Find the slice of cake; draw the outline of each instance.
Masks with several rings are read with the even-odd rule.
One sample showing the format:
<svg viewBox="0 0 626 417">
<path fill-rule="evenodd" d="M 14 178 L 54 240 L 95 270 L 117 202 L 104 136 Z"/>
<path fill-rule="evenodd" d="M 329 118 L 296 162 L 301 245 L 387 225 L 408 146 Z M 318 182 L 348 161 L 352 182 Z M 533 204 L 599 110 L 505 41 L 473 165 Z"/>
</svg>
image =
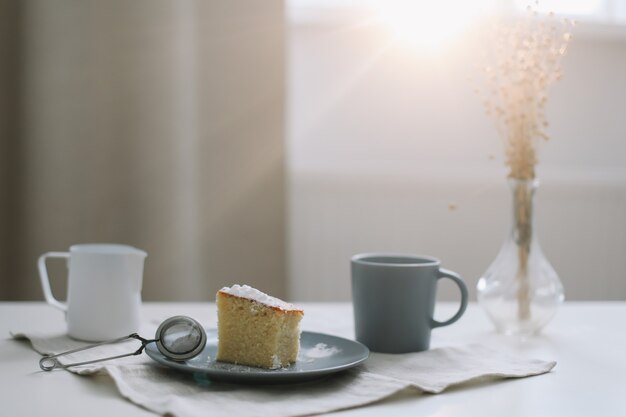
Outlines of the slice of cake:
<svg viewBox="0 0 626 417">
<path fill-rule="evenodd" d="M 246 285 L 235 285 L 223 288 L 216 294 L 218 313 L 218 343 L 217 360 L 227 362 L 271 369 L 275 369 L 287 366 L 295 362 L 298 354 L 300 341 L 300 328 L 299 324 L 304 314 L 302 309 Z"/>
</svg>

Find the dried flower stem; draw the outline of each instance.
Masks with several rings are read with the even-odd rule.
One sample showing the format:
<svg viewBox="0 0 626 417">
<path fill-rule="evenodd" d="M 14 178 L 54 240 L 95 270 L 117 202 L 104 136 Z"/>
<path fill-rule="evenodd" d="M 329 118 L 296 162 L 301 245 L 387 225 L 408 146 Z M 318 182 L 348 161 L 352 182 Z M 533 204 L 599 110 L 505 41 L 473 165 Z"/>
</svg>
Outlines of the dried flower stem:
<svg viewBox="0 0 626 417">
<path fill-rule="evenodd" d="M 532 240 L 532 234 L 533 230 L 532 225 L 532 202 L 534 187 L 526 181 L 515 181 L 513 187 L 514 233 L 514 239 L 518 248 L 518 258 L 519 264 L 516 279 L 518 283 L 517 297 L 518 301 L 518 318 L 521 320 L 529 320 L 531 317 L 530 305 L 531 297 L 531 290 L 529 285 L 528 268 L 528 259 L 530 255 L 530 248 Z"/>
</svg>

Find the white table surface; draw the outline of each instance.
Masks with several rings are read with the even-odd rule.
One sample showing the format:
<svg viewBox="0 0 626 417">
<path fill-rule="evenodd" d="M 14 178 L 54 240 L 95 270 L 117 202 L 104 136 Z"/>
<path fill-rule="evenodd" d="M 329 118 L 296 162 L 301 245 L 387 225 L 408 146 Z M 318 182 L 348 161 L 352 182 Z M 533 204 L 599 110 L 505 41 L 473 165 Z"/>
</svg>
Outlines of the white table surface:
<svg viewBox="0 0 626 417">
<path fill-rule="evenodd" d="M 459 345 L 475 342 L 512 351 L 524 356 L 558 361 L 557 366 L 551 373 L 535 377 L 460 386 L 438 395 L 401 393 L 379 403 L 332 414 L 339 416 L 481 416 L 569 416 L 626 416 L 626 302 L 603 302 L 599 303 L 566 303 L 541 336 L 525 339 L 496 334 L 477 305 L 470 305 L 464 317 L 456 324 L 433 331 L 432 347 Z M 62 313 L 42 303 L 16 303 L 2 302 L 0 309 L 0 416 L 14 417 L 25 416 L 151 416 L 155 415 L 122 398 L 108 376 L 78 376 L 65 371 L 41 372 L 38 366 L 39 355 L 25 342 L 11 340 L 9 331 L 57 331 L 65 327 Z M 305 311 L 303 330 L 320 331 L 353 338 L 352 313 L 349 303 L 301 303 Z M 197 318 L 209 327 L 215 327 L 215 305 L 208 303 L 144 303 L 143 320 L 160 320 L 172 315 L 183 314 Z M 454 304 L 440 303 L 437 308 L 436 318 L 443 319 L 455 309 Z"/>
</svg>

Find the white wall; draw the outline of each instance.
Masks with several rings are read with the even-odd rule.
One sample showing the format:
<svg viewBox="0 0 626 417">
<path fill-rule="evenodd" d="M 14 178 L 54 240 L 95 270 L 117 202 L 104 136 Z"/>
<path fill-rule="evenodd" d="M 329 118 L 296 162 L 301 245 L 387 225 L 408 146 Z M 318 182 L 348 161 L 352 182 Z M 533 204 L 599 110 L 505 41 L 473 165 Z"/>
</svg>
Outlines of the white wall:
<svg viewBox="0 0 626 417">
<path fill-rule="evenodd" d="M 509 200 L 501 141 L 490 121 L 482 112 L 480 100 L 472 91 L 474 83 L 465 79 L 472 74 L 479 46 L 462 41 L 434 54 L 397 44 L 382 50 L 388 37 L 376 29 L 340 24 L 299 24 L 289 27 L 288 71 L 289 297 L 298 300 L 349 300 L 349 257 L 362 251 L 392 251 L 428 254 L 442 258 L 445 267 L 461 272 L 471 288 L 496 254 L 509 227 Z M 548 111 L 550 141 L 540 146 L 538 174 L 543 183 L 537 196 L 537 228 L 543 249 L 561 277 L 568 299 L 626 299 L 626 88 L 626 36 L 596 38 L 585 31 L 572 44 L 564 63 L 565 78 L 551 90 Z M 441 298 L 455 298 L 454 289 L 445 285 Z M 448 210 L 449 203 L 456 204 L 457 210 Z"/>
</svg>

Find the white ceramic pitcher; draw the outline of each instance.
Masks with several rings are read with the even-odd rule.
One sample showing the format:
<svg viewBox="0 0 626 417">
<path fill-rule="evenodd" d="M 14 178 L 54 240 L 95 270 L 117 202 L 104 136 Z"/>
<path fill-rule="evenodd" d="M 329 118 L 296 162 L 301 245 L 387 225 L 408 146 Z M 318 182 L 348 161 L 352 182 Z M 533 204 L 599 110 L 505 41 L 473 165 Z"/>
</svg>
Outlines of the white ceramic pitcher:
<svg viewBox="0 0 626 417">
<path fill-rule="evenodd" d="M 140 323 L 141 292 L 144 261 L 147 253 L 131 246 L 116 244 L 80 244 L 71 246 L 68 252 L 47 252 L 39 257 L 38 267 L 45 299 L 51 305 L 65 312 L 68 326 L 68 336 L 87 341 L 103 341 L 125 336 L 138 331 Z M 66 258 L 69 270 L 67 302 L 63 303 L 57 300 L 52 293 L 46 266 L 46 258 Z"/>
</svg>

